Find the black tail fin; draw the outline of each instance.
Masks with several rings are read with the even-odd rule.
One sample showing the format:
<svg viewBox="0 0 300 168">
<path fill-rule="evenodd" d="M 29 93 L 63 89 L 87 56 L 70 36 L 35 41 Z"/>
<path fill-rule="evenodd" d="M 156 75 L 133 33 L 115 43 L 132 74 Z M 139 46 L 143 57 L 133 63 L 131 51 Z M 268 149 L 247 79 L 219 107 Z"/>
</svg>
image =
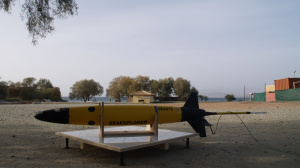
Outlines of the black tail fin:
<svg viewBox="0 0 300 168">
<path fill-rule="evenodd" d="M 206 131 L 205 126 L 213 126 L 207 122 L 204 118 L 205 117 L 200 117 L 202 118 L 193 119 L 188 121 L 188 122 L 196 132 L 200 134 L 200 137 L 206 137 Z"/>
<path fill-rule="evenodd" d="M 198 113 L 200 114 L 198 116 L 197 114 L 195 115 L 200 117 L 186 117 L 188 122 L 196 132 L 200 134 L 200 137 L 206 137 L 206 133 L 205 126 L 212 126 L 204 119 L 204 115 L 202 115 L 199 113 L 205 113 L 205 111 L 201 109 L 199 109 L 199 105 L 197 93 L 196 92 L 192 92 L 194 93 L 191 93 L 183 107 L 186 110 L 184 110 L 187 116 L 189 116 L 189 114 L 194 116 L 193 112 L 194 113 Z"/>
<path fill-rule="evenodd" d="M 198 97 L 196 92 L 192 92 L 185 103 L 183 107 L 194 108 L 199 108 Z"/>
</svg>

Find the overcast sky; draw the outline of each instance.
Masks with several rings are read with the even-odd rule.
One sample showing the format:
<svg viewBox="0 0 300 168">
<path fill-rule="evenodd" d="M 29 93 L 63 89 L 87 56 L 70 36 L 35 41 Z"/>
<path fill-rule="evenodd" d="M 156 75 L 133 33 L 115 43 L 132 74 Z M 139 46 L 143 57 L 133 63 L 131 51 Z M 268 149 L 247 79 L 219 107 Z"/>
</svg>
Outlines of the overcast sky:
<svg viewBox="0 0 300 168">
<path fill-rule="evenodd" d="M 184 77 L 203 94 L 209 97 L 223 97 L 227 94 L 233 94 L 237 97 L 243 97 L 245 85 L 247 94 L 251 92 L 264 92 L 264 84 L 273 85 L 275 79 L 293 77 L 293 73 L 296 69 L 296 77 L 300 77 L 300 0 L 221 0 L 217 1 L 201 0 L 105 0 L 90 1 L 82 0 L 77 1 L 79 9 L 77 15 L 65 20 L 55 20 L 55 32 L 44 39 L 40 39 L 37 45 L 33 46 L 25 26 L 25 21 L 21 21 L 19 4 L 17 1 L 11 15 L 0 11 L 0 74 L 1 80 L 17 82 L 27 77 L 44 78 L 49 79 L 54 86 L 60 87 L 63 96 L 68 96 L 71 86 L 77 81 L 85 79 L 93 79 L 98 82 L 106 89 L 113 78 L 122 75 L 133 77 L 139 75 L 148 76 L 153 79 Z"/>
</svg>

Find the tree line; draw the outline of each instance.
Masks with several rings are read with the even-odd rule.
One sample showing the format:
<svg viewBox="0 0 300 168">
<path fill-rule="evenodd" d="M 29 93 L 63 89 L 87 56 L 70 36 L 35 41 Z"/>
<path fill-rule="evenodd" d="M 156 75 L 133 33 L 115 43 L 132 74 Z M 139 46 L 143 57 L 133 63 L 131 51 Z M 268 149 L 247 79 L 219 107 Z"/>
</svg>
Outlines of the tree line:
<svg viewBox="0 0 300 168">
<path fill-rule="evenodd" d="M 27 77 L 29 78 L 24 78 L 22 82 L 16 82 L 8 81 L 10 82 L 0 81 L 0 100 L 13 101 L 29 101 L 38 100 L 49 99 L 53 101 L 60 101 L 61 99 L 61 95 L 60 88 L 58 87 L 54 87 L 51 82 L 50 80 L 42 78 L 37 81 L 36 79 L 32 77 Z"/>
<path fill-rule="evenodd" d="M 113 78 L 106 90 L 106 96 L 116 99 L 127 98 L 131 96 L 135 92 L 143 90 L 153 93 L 156 97 L 161 98 L 166 98 L 174 96 L 178 96 L 178 100 L 184 100 L 188 97 L 191 92 L 199 92 L 195 87 L 191 85 L 190 81 L 181 77 L 179 77 L 175 80 L 171 77 L 155 80 L 157 79 L 151 79 L 147 76 L 138 75 L 137 77 L 121 76 Z M 16 82 L 8 81 L 10 82 L 0 81 L 0 100 L 22 100 L 29 101 L 36 100 L 49 99 L 53 101 L 61 101 L 61 93 L 59 87 L 54 87 L 49 79 L 42 78 L 37 81 L 34 77 L 29 77 L 20 82 Z M 92 98 L 96 96 L 101 96 L 103 93 L 103 87 L 97 82 L 92 79 L 89 80 L 85 79 L 84 80 L 78 81 L 70 88 L 69 98 L 72 100 L 74 99 L 88 101 Z M 207 101 L 208 100 L 207 96 L 199 95 L 199 99 Z"/>
<path fill-rule="evenodd" d="M 113 78 L 109 85 L 109 86 L 106 90 L 106 96 L 115 99 L 119 100 L 122 98 L 126 98 L 131 97 L 133 93 L 139 91 L 143 90 L 154 94 L 158 99 L 167 98 L 174 96 L 177 96 L 178 100 L 185 100 L 189 96 L 191 92 L 196 92 L 198 96 L 199 93 L 197 89 L 191 85 L 190 81 L 183 78 L 179 77 L 175 80 L 171 77 L 155 80 L 157 79 L 151 79 L 147 76 L 137 75 L 139 76 L 133 77 L 125 76 L 121 76 Z M 97 82 L 93 80 L 89 80 L 85 79 L 77 82 L 71 87 L 71 91 L 69 94 L 69 99 L 74 99 L 88 101 L 95 96 L 101 96 L 103 92 L 103 87 Z M 199 95 L 199 98 L 203 101 L 208 101 L 208 96 Z"/>
<path fill-rule="evenodd" d="M 157 79 L 151 79 L 147 76 L 143 76 L 139 75 L 133 78 L 128 76 L 122 76 L 116 77 L 109 83 L 109 87 L 106 91 L 106 96 L 108 96 L 112 98 L 118 99 L 126 97 L 130 97 L 133 93 L 137 91 L 144 90 L 149 92 L 155 94 L 155 96 L 159 98 L 162 97 L 170 97 L 173 95 L 177 96 L 179 100 L 183 100 L 187 98 L 191 92 L 197 92 L 198 94 L 198 91 L 195 87 L 191 86 L 191 82 L 181 77 L 179 77 L 175 80 L 171 77 L 155 80 Z"/>
</svg>

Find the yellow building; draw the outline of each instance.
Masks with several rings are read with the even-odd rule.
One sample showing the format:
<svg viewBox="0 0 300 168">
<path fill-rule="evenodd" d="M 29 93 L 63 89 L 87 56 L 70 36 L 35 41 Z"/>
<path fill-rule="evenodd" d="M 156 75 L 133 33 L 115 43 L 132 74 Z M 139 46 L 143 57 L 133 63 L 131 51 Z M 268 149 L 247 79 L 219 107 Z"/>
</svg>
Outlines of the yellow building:
<svg viewBox="0 0 300 168">
<path fill-rule="evenodd" d="M 150 103 L 154 101 L 154 98 L 155 94 L 150 93 L 146 91 L 142 90 L 143 91 L 138 91 L 133 93 L 132 96 L 132 102 L 135 103 Z"/>
<path fill-rule="evenodd" d="M 265 92 L 275 92 L 275 85 L 267 85 L 265 90 L 267 91 Z"/>
</svg>

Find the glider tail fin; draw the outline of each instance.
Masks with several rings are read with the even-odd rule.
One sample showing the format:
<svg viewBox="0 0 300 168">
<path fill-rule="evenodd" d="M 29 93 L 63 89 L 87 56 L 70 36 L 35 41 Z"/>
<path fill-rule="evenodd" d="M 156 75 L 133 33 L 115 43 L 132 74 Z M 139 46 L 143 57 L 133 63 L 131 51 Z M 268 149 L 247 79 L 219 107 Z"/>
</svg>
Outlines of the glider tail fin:
<svg viewBox="0 0 300 168">
<path fill-rule="evenodd" d="M 195 108 L 199 109 L 199 105 L 197 93 L 196 92 L 192 92 L 189 96 L 183 107 L 191 108 Z"/>
<path fill-rule="evenodd" d="M 205 126 L 213 126 L 207 122 L 204 118 L 200 118 L 200 119 L 189 120 L 188 122 L 197 133 L 199 133 L 200 137 L 206 137 L 206 131 Z"/>
<path fill-rule="evenodd" d="M 192 92 L 194 93 L 191 93 L 183 107 L 184 111 L 183 112 L 183 117 L 191 126 L 196 132 L 200 134 L 200 137 L 206 137 L 206 133 L 205 126 L 211 126 L 204 118 L 205 113 L 207 112 L 203 111 L 205 110 L 199 109 L 199 105 L 197 93 L 196 92 Z"/>
</svg>

